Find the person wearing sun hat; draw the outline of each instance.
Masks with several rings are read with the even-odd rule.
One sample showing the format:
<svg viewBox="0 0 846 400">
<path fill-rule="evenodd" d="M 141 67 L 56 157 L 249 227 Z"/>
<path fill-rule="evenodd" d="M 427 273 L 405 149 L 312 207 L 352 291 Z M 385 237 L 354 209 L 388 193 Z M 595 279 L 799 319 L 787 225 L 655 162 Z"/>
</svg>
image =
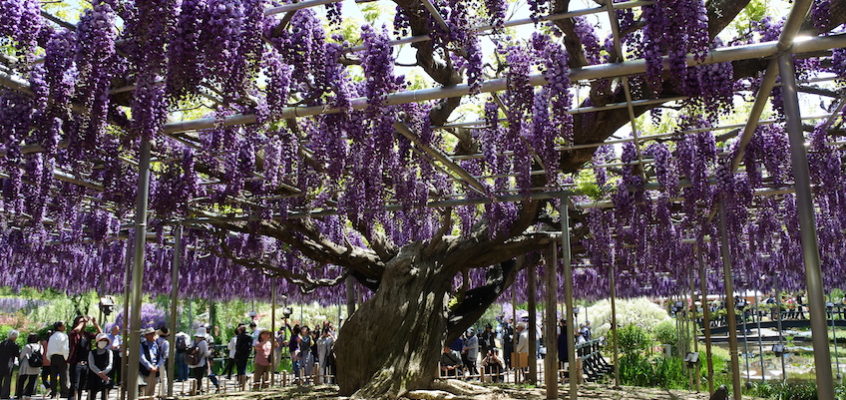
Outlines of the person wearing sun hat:
<svg viewBox="0 0 846 400">
<path fill-rule="evenodd" d="M 198 327 L 194 335 L 194 344 L 188 351 L 189 355 L 196 353 L 196 359 L 187 362 L 191 372 L 191 376 L 195 378 L 195 389 L 197 393 L 201 392 L 203 387 L 201 382 L 208 372 L 207 363 L 207 359 L 209 355 L 209 349 L 207 339 L 207 332 L 205 327 Z"/>
<path fill-rule="evenodd" d="M 141 342 L 139 349 L 141 353 L 140 358 L 140 367 L 139 371 L 143 378 L 146 384 L 145 389 L 145 396 L 154 396 L 159 373 L 160 361 L 161 357 L 158 346 L 155 340 L 156 334 L 156 330 L 150 327 L 141 331 L 141 335 L 145 338 Z"/>
<path fill-rule="evenodd" d="M 99 392 L 103 400 L 108 399 L 108 392 L 113 385 L 111 381 L 110 374 L 114 367 L 113 351 L 111 349 L 111 340 L 108 335 L 101 333 L 96 336 L 96 349 L 89 352 L 88 357 L 89 376 L 87 381 L 89 393 L 89 400 L 95 400 Z"/>
</svg>

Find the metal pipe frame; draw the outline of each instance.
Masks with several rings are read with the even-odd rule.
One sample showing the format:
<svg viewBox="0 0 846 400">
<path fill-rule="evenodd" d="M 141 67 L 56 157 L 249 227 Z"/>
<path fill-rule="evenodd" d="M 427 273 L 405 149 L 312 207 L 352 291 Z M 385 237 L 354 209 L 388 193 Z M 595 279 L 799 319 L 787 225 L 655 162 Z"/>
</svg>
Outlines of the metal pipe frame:
<svg viewBox="0 0 846 400">
<path fill-rule="evenodd" d="M 707 276 L 702 251 L 697 243 L 695 249 L 699 273 L 700 289 L 700 297 L 703 310 L 703 329 L 705 338 L 706 358 L 707 365 L 708 387 L 709 395 L 714 394 L 714 370 L 712 356 L 712 347 L 710 321 L 711 323 L 710 306 L 707 301 L 708 293 Z"/>
<path fill-rule="evenodd" d="M 759 349 L 759 358 L 761 369 L 761 374 L 762 382 L 766 382 L 766 371 L 764 361 L 764 355 L 762 338 L 761 323 L 761 314 L 760 312 L 758 296 L 755 294 L 755 300 L 754 304 L 756 317 L 758 345 Z"/>
<path fill-rule="evenodd" d="M 782 308 L 781 299 L 780 280 L 776 279 L 776 292 L 777 312 L 778 344 L 785 350 L 784 346 L 782 324 Z M 781 380 L 783 384 L 787 378 L 785 362 L 785 357 L 786 351 L 780 355 L 780 359 L 782 374 Z"/>
<path fill-rule="evenodd" d="M 727 313 L 728 331 L 729 337 L 732 379 L 732 392 L 734 400 L 742 400 L 742 387 L 740 377 L 738 351 L 736 312 L 734 298 L 734 289 L 732 269 L 732 264 L 726 225 L 727 224 L 725 207 L 723 201 L 725 200 L 719 200 L 719 222 L 720 248 L 723 267 L 723 274 L 725 290 L 725 305 Z"/>
<path fill-rule="evenodd" d="M 792 57 L 788 52 L 779 56 L 778 60 L 783 84 L 782 91 L 787 130 L 790 144 L 791 160 L 796 192 L 796 206 L 800 228 L 800 236 L 805 269 L 808 307 L 810 312 L 818 397 L 822 400 L 834 400 L 834 387 L 827 329 L 825 303 L 816 226 L 807 155 L 804 145 L 804 134 L 802 128 L 798 98 L 796 90 L 795 72 Z"/>
<path fill-rule="evenodd" d="M 179 290 L 179 270 L 182 260 L 182 240 L 183 228 L 181 224 L 177 224 L 174 228 L 174 241 L 171 280 L 172 285 L 171 292 L 169 316 L 169 325 L 171 341 L 172 345 L 170 345 L 168 350 L 167 367 L 168 372 L 167 377 L 167 398 L 173 398 L 174 389 L 176 348 L 175 343 L 176 343 L 175 336 L 179 330 L 177 326 Z"/>
<path fill-rule="evenodd" d="M 621 388 L 620 383 L 619 358 L 618 339 L 618 332 L 616 306 L 616 263 L 614 250 L 612 247 L 612 258 L 610 268 L 609 280 L 610 290 L 611 318 L 612 351 L 614 374 L 614 389 L 618 389 Z"/>
<path fill-rule="evenodd" d="M 723 48 L 709 52 L 704 61 L 700 62 L 691 55 L 687 57 L 687 65 L 704 65 L 755 58 L 770 57 L 778 53 L 778 42 L 766 42 L 755 44 Z M 635 60 L 624 62 L 589 66 L 571 70 L 570 81 L 583 81 L 617 77 L 643 73 L 647 70 L 645 60 Z M 384 105 L 397 105 L 464 96 L 470 94 L 470 88 L 466 83 L 449 87 L 415 90 L 400 92 L 386 96 Z M 258 118 L 252 114 L 238 114 L 226 118 L 221 121 L 214 118 L 206 118 L 165 124 L 164 133 L 169 135 L 219 127 L 254 124 Z M 793 54 L 823 51 L 834 48 L 846 47 L 846 34 L 836 34 L 824 37 L 819 37 L 793 44 Z M 308 117 L 343 112 L 340 108 L 322 105 L 307 107 L 288 107 L 281 111 L 281 119 Z M 481 93 L 487 93 L 507 90 L 507 80 L 502 78 L 485 81 L 481 85 Z M 350 101 L 351 109 L 360 110 L 368 107 L 367 98 L 357 98 Z M 547 83 L 542 74 L 532 74 L 529 79 L 529 85 L 539 86 Z"/>
<path fill-rule="evenodd" d="M 750 356 L 748 339 L 747 316 L 747 309 L 742 310 L 741 318 L 743 334 L 744 356 L 743 356 L 745 364 L 746 374 L 746 386 L 751 385 L 750 367 L 749 354 Z M 744 302 L 747 294 L 747 290 L 744 290 Z"/>
<path fill-rule="evenodd" d="M 127 400 L 138 400 L 138 382 L 140 351 L 135 351 L 140 344 L 141 307 L 143 296 L 143 272 L 145 260 L 148 200 L 149 190 L 151 144 L 149 138 L 142 136 L 139 166 L 137 201 L 135 215 L 135 236 L 133 264 L 131 287 L 131 301 L 129 338 L 124 343 L 134 347 L 128 352 L 127 395 Z"/>
<path fill-rule="evenodd" d="M 573 279 L 572 274 L 569 217 L 569 196 L 565 195 L 560 197 L 560 206 L 559 210 L 560 214 L 563 268 L 565 292 L 566 320 L 566 336 L 565 340 L 568 340 L 568 366 L 569 396 L 570 400 L 574 400 L 578 398 L 578 380 L 577 376 L 582 372 L 576 369 L 575 338 L 573 290 Z"/>
<path fill-rule="evenodd" d="M 527 381 L 533 384 L 537 384 L 537 306 L 536 302 L 537 286 L 537 264 L 533 264 L 526 269 L 528 290 L 527 290 L 528 324 L 527 331 L 528 329 L 528 376 Z"/>
<path fill-rule="evenodd" d="M 697 311 L 694 280 L 694 274 L 692 270 L 688 272 L 689 289 L 692 314 L 691 323 L 690 323 L 692 330 L 691 334 L 692 336 L 694 347 L 694 352 L 699 353 L 698 333 L 697 324 Z M 700 392 L 700 362 L 696 362 L 694 370 L 694 385 L 696 393 Z"/>
<path fill-rule="evenodd" d="M 558 399 L 558 361 L 557 348 L 556 325 L 557 280 L 557 242 L 553 241 L 551 247 L 547 253 L 548 255 L 544 269 L 545 275 L 545 305 L 544 312 L 545 318 L 544 331 L 544 335 L 546 350 L 546 354 L 544 358 L 544 379 L 546 400 Z"/>
</svg>

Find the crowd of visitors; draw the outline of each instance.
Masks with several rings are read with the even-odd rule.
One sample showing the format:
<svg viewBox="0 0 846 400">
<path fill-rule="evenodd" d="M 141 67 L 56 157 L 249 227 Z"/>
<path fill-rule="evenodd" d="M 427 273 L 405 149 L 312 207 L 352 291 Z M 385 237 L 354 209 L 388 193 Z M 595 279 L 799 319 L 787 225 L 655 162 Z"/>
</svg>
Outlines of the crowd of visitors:
<svg viewBox="0 0 846 400">
<path fill-rule="evenodd" d="M 528 376 L 528 367 L 530 362 L 536 362 L 545 355 L 545 349 L 540 345 L 543 340 L 538 329 L 538 339 L 537 354 L 529 355 L 529 330 L 525 321 L 514 325 L 511 320 L 500 317 L 496 329 L 490 324 L 485 325 L 484 330 L 477 334 L 472 327 L 450 343 L 443 346 L 440 362 L 441 375 L 447 377 L 476 377 L 482 374 L 490 377 L 492 382 L 501 382 L 506 371 L 517 371 L 525 380 Z M 557 331 L 557 343 L 558 359 L 562 366 L 566 366 L 569 343 L 579 344 L 587 342 L 592 337 L 590 322 L 586 321 L 576 329 L 574 338 L 567 340 L 565 320 L 561 319 Z M 499 348 L 503 350 L 501 355 Z"/>
<path fill-rule="evenodd" d="M 120 326 L 113 325 L 108 333 L 104 333 L 94 317 L 78 316 L 69 327 L 60 321 L 53 324 L 45 336 L 41 337 L 35 333 L 28 334 L 25 346 L 16 344 L 20 333 L 14 330 L 8 333 L 6 340 L 0 342 L 0 400 L 16 398 L 20 400 L 29 399 L 35 395 L 39 375 L 48 397 L 82 400 L 87 391 L 88 400 L 108 399 L 109 391 L 121 382 L 121 356 L 124 344 Z M 324 376 L 330 381 L 335 374 L 334 351 L 336 331 L 332 323 L 327 320 L 313 329 L 297 322 L 292 325 L 287 315 L 282 321 L 282 327 L 275 332 L 257 327 L 255 320 L 239 324 L 227 346 L 222 370 L 227 379 L 231 379 L 234 372 L 239 387 L 246 388 L 250 359 L 252 363 L 253 388 L 259 389 L 269 386 L 270 374 L 277 373 L 282 357 L 290 357 L 295 378 L 293 383 L 308 384 L 314 381 L 313 374 Z M 181 331 L 173 335 L 175 362 L 174 380 L 180 382 L 194 378 L 194 392 L 203 393 L 205 378 L 219 391 L 221 383 L 214 372 L 215 338 L 209 332 L 209 325 L 196 327 L 192 335 Z M 139 394 L 146 396 L 162 395 L 167 381 L 167 367 L 171 341 L 169 329 L 163 326 L 157 329 L 147 328 L 140 332 L 142 340 L 134 350 L 139 353 Z M 15 369 L 18 376 L 13 397 L 11 391 Z"/>
</svg>

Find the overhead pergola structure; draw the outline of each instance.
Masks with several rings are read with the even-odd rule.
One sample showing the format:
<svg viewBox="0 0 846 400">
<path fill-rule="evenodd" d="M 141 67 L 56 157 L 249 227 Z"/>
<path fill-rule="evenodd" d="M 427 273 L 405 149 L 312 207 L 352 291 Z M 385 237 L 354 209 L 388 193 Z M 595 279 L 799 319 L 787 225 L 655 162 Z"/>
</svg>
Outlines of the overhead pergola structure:
<svg viewBox="0 0 846 400">
<path fill-rule="evenodd" d="M 807 162 L 792 61 L 794 55 L 814 55 L 846 46 L 846 34 L 836 34 L 799 41 L 794 40 L 811 7 L 812 1 L 796 1 L 776 41 L 717 48 L 704 55 L 688 55 L 685 62 L 692 66 L 751 60 L 770 60 L 762 79 L 748 121 L 744 126 L 730 167 L 733 173 L 741 163 L 744 151 L 759 124 L 779 122 L 760 118 L 781 70 L 781 87 L 795 179 L 794 188 L 776 187 L 759 191 L 761 195 L 779 195 L 792 191 L 796 193 L 809 302 L 812 315 L 819 398 L 834 398 L 826 333 L 822 283 Z M 654 161 L 644 157 L 641 145 L 657 139 L 677 140 L 687 134 L 739 128 L 735 125 L 702 128 L 642 136 L 635 122 L 639 114 L 656 106 L 683 100 L 688 96 L 635 99 L 630 86 L 630 78 L 649 72 L 648 62 L 642 59 L 626 61 L 616 11 L 654 4 L 648 1 L 625 1 L 581 10 L 552 13 L 546 16 L 472 27 L 470 31 L 483 32 L 546 21 L 569 21 L 584 15 L 607 13 L 610 19 L 614 57 L 607 63 L 571 68 L 568 75 L 570 81 L 581 82 L 617 79 L 625 101 L 594 106 L 582 104 L 569 110 L 570 115 L 590 115 L 611 110 L 625 110 L 631 127 L 631 139 L 557 144 L 554 151 L 565 154 L 594 149 L 602 145 L 632 143 L 636 152 L 635 159 L 616 163 L 595 164 L 594 168 L 637 167 L 638 174 L 648 180 L 648 172 L 643 166 Z M 521 188 L 493 189 L 488 182 L 520 175 L 513 173 L 483 175 L 471 173 L 462 162 L 486 157 L 479 150 L 460 148 L 452 155 L 426 140 L 405 121 L 395 121 L 391 126 L 420 156 L 450 179 L 467 194 L 430 198 L 414 204 L 393 202 L 380 206 L 384 212 L 401 211 L 422 207 L 438 209 L 500 203 L 560 200 L 561 216 L 569 216 L 570 197 L 582 194 L 567 184 Z M 298 220 L 307 221 L 344 214 L 344 209 L 331 200 L 317 207 L 308 205 L 274 214 L 274 201 L 314 196 L 292 184 L 277 181 L 277 194 L 251 199 L 235 193 L 226 194 L 223 202 L 237 208 L 221 211 L 219 207 L 204 208 L 201 204 L 188 205 L 186 215 L 163 222 L 173 227 L 176 249 L 180 246 L 183 226 L 198 228 L 213 226 L 224 230 L 237 224 Z M 175 161 L 165 152 L 154 155 L 150 136 L 140 135 L 140 141 L 126 143 L 140 149 L 137 159 L 123 158 L 123 162 L 138 170 L 134 227 L 131 289 L 133 326 L 138 326 L 148 227 L 150 176 L 164 173 L 151 168 L 151 162 L 167 163 Z M 225 128 L 267 123 L 260 114 L 237 112 L 233 114 L 164 124 L 159 132 L 181 146 L 198 151 L 205 145 L 206 136 Z M 472 85 L 451 81 L 446 86 L 429 89 L 396 91 L 380 98 L 381 106 L 399 106 L 441 100 L 444 107 L 456 107 L 450 101 L 475 93 L 497 93 L 513 88 L 508 78 L 493 78 Z M 370 109 L 374 98 L 357 97 L 342 107 L 325 104 L 287 107 L 274 111 L 274 119 L 286 121 Z M 572 303 L 573 290 L 569 218 L 560 218 L 562 235 L 546 235 L 562 241 L 565 296 L 569 320 L 573 322 Z M 38 96 L 27 80 L 14 74 L 23 62 L 8 56 L 7 71 L 0 71 L 0 85 L 28 96 Z M 90 178 L 91 173 L 56 169 L 51 171 L 54 179 L 96 192 L 107 192 L 105 185 Z M 264 16 L 283 14 L 281 29 L 285 29 L 297 11 L 337 2 L 322 0 L 309 0 L 297 3 L 278 5 L 264 10 Z M 439 121 L 430 128 L 448 131 L 460 139 L 471 130 L 484 130 L 500 120 L 492 120 L 451 123 Z M 725 291 L 732 293 L 731 255 L 728 251 L 727 234 L 723 231 L 720 237 L 725 269 Z M 444 39 L 434 34 L 413 36 L 387 41 L 389 47 Z M 448 32 L 451 28 L 438 11 L 440 6 L 425 0 L 419 5 L 431 14 L 437 25 Z M 83 202 L 88 210 L 115 211 L 119 206 L 93 197 Z M 19 154 L 30 155 L 51 151 L 39 143 L 20 143 Z M 146 87 L 129 83 L 109 89 L 110 95 L 121 96 Z M 208 87 L 202 96 L 231 105 L 232 100 L 220 95 L 220 89 Z M 530 171 L 530 176 L 557 174 L 557 170 L 544 165 L 535 153 L 535 163 L 542 169 Z M 805 117 L 811 119 L 828 118 L 827 127 L 840 115 L 844 102 L 838 98 L 839 104 L 829 115 Z M 547 74 L 528 75 L 529 86 L 549 86 Z M 217 186 L 227 183 L 209 173 L 200 185 Z M 342 48 L 344 54 L 372 51 L 366 44 Z M 735 397 L 740 395 L 736 351 L 733 351 Z M 137 373 L 137 353 L 131 353 L 129 377 Z M 52 21 L 72 31 L 76 27 L 52 17 Z M 260 182 L 271 178 L 253 172 L 252 180 Z M 174 275 L 180 259 L 181 251 L 174 251 Z M 589 209 L 603 202 L 590 204 L 583 202 L 576 209 Z M 707 290 L 703 272 L 700 277 L 701 295 Z M 570 398 L 577 397 L 575 380 L 570 385 Z M 550 397 L 557 391 L 554 382 L 547 382 Z M 46 63 L 45 58 L 27 60 L 32 65 Z M 234 102 L 256 103 L 248 95 Z M 514 157 L 513 151 L 501 151 L 498 156 Z M 681 293 L 686 291 L 686 282 L 676 282 Z M 586 161 L 574 156 L 570 162 L 580 165 Z M 129 399 L 136 399 L 135 388 L 129 388 Z M 133 330 L 130 340 L 138 341 L 138 330 Z M 57 147 L 72 146 L 72 142 L 59 142 Z M 7 158 L 10 150 L 8 146 L 0 151 Z M 73 112 L 89 111 L 75 106 Z M 359 276 L 359 281 L 368 282 L 367 276 Z M 569 365 L 575 365 L 572 350 Z M 311 149 L 300 150 L 310 157 Z M 548 343 L 547 348 L 555 349 L 554 343 Z M 668 59 L 665 69 L 673 67 Z M 728 305 L 730 316 L 735 307 Z M 501 109 L 509 106 L 499 101 Z"/>
</svg>

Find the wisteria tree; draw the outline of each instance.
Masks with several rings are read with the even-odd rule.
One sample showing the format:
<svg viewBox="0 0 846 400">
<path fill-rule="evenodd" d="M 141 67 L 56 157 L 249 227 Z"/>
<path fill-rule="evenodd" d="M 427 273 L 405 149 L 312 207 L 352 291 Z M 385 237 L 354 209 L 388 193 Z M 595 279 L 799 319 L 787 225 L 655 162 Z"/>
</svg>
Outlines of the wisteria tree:
<svg viewBox="0 0 846 400">
<path fill-rule="evenodd" d="M 140 137 L 153 138 L 156 158 L 151 198 L 157 229 L 178 220 L 189 226 L 195 247 L 241 266 L 265 270 L 307 290 L 336 286 L 349 275 L 372 293 L 344 325 L 336 347 L 340 392 L 369 398 L 398 396 L 409 390 L 430 387 L 436 375 L 441 345 L 467 329 L 513 282 L 521 267 L 535 264 L 514 262 L 519 256 L 535 255 L 556 240 L 556 199 L 531 197 L 531 192 L 559 190 L 594 154 L 595 148 L 559 152 L 555 146 L 603 142 L 630 121 L 625 107 L 571 115 L 567 110 L 626 102 L 624 86 L 612 78 L 590 81 L 587 99 L 575 101 L 571 72 L 596 64 L 646 59 L 647 73 L 628 78 L 634 100 L 685 97 L 680 106 L 703 120 L 686 122 L 693 127 L 707 126 L 733 107 L 734 88 L 759 86 L 766 59 L 688 67 L 688 54 L 701 61 L 715 47 L 776 40 L 780 23 L 763 20 L 733 39 L 719 36 L 751 1 L 662 0 L 639 8 L 613 11 L 623 39 L 619 47 L 582 17 L 543 22 L 544 17 L 570 11 L 570 1 L 529 0 L 538 31 L 529 38 L 512 38 L 503 25 L 508 5 L 504 0 L 437 0 L 438 19 L 418 0 L 397 0 L 393 30 L 367 25 L 354 35 L 345 30 L 339 2 L 325 6 L 327 25 L 314 9 L 291 10 L 279 17 L 265 10 L 292 4 L 255 0 L 99 0 L 72 29 L 43 20 L 35 0 L 0 0 L 0 35 L 9 47 L 7 68 L 29 83 L 0 94 L 0 131 L 4 154 L 3 210 L 27 217 L 18 222 L 44 237 L 45 221 L 102 239 L 115 222 L 102 214 L 125 218 L 132 206 L 137 176 L 132 165 Z M 391 36 L 429 37 L 413 43 L 416 67 L 441 88 L 467 87 L 469 94 L 431 102 L 395 104 L 390 94 L 411 90 L 414 83 L 399 73 Z M 814 34 L 830 32 L 846 21 L 846 0 L 817 1 L 814 18 L 804 30 Z M 91 194 L 60 183 L 58 194 L 51 184 L 55 169 L 69 170 L 100 192 L 93 196 L 102 209 L 81 216 L 75 208 Z M 168 119 L 168 115 L 186 115 L 199 107 L 217 126 L 193 132 Z M 626 187 L 644 185 L 636 167 L 627 167 L 615 202 L 621 205 L 639 202 Z M 445 127 L 468 103 L 486 123 L 480 128 Z M 508 90 L 496 96 L 480 95 L 488 79 L 506 79 Z M 813 64 L 808 69 L 839 71 L 843 57 L 836 52 L 829 64 Z M 636 116 L 661 110 L 661 101 L 633 108 Z M 584 216 L 573 214 L 577 236 L 589 231 Z M 667 146 L 647 149 L 655 160 L 669 159 Z M 531 74 L 541 72 L 547 83 L 534 90 Z M 638 148 L 625 147 L 623 161 L 633 161 Z M 492 35 L 483 38 L 473 27 L 488 24 Z M 673 187 L 665 172 L 654 171 L 664 187 Z M 484 56 L 482 40 L 488 40 L 497 54 Z M 499 201 L 503 195 L 523 195 L 518 202 Z M 691 143 L 699 151 L 714 143 Z"/>
</svg>

